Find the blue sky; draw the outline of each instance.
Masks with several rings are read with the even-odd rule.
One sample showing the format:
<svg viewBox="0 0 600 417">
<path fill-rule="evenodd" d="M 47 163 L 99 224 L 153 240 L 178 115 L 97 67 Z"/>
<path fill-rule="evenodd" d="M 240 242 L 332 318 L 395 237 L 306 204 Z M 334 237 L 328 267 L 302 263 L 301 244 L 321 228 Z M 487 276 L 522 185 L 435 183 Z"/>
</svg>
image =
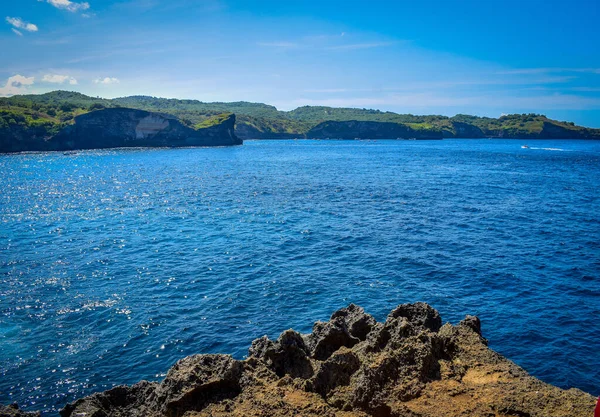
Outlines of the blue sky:
<svg viewBox="0 0 600 417">
<path fill-rule="evenodd" d="M 285 111 L 303 105 L 321 105 L 374 108 L 404 113 L 452 115 L 462 113 L 499 117 L 502 113 L 542 113 L 557 119 L 600 128 L 600 3 L 596 0 L 416 1 L 206 0 L 23 0 L 15 1 L 3 0 L 0 5 L 3 21 L 0 32 L 0 95 L 43 92 L 59 89 L 79 91 L 92 96 L 113 97 L 137 94 L 216 101 L 250 101 L 270 103 Z"/>
</svg>

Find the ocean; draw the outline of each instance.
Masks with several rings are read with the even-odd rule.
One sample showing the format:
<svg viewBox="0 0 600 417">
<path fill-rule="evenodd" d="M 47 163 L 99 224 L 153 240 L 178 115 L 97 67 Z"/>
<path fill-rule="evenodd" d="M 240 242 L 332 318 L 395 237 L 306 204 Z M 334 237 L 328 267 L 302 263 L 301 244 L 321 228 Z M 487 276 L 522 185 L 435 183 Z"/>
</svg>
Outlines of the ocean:
<svg viewBox="0 0 600 417">
<path fill-rule="evenodd" d="M 132 384 L 142 379 L 159 380 L 178 359 L 194 353 L 229 353 L 243 359 L 252 340 L 265 334 L 272 338 L 289 328 L 308 333 L 315 321 L 327 319 L 335 310 L 355 302 L 381 321 L 398 304 L 423 300 L 439 310 L 445 322 L 457 323 L 467 314 L 479 315 L 488 345 L 546 382 L 600 395 L 600 142 L 567 140 L 455 140 L 435 141 L 366 141 L 260 140 L 229 148 L 139 149 L 0 155 L 0 403 L 18 402 L 23 408 L 53 415 L 70 400 L 120 384 Z"/>
</svg>

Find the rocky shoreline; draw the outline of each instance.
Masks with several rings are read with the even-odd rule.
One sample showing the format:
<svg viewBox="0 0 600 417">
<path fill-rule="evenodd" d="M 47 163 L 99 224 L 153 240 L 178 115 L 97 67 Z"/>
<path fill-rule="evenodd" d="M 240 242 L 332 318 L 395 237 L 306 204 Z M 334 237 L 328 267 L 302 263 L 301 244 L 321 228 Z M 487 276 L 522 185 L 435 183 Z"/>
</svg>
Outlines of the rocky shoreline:
<svg viewBox="0 0 600 417">
<path fill-rule="evenodd" d="M 378 322 L 359 307 L 351 305 L 334 313 L 329 321 L 315 323 L 312 333 L 303 335 L 291 330 L 284 331 L 276 341 L 263 337 L 252 342 L 246 361 L 235 360 L 229 355 L 202 354 L 186 357 L 175 364 L 162 382 L 140 382 L 132 386 L 121 386 L 80 399 L 60 410 L 61 417 L 111 417 L 296 416 L 431 417 L 435 416 L 544 417 L 592 416 L 596 401 L 592 396 L 577 389 L 563 390 L 536 379 L 514 363 L 488 348 L 478 317 L 468 316 L 457 325 L 443 324 L 438 312 L 425 303 L 400 305 L 389 314 L 385 322 Z M 14 405 L 0 408 L 0 417 L 32 417 L 40 414 L 21 411 Z"/>
</svg>

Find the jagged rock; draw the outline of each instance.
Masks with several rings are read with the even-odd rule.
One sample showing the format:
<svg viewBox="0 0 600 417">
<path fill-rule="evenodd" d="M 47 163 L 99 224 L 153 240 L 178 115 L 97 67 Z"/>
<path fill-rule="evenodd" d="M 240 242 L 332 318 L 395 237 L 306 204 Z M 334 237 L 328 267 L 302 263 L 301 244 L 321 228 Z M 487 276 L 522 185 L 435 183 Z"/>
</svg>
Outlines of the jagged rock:
<svg viewBox="0 0 600 417">
<path fill-rule="evenodd" d="M 315 322 L 312 333 L 306 337 L 307 343 L 313 358 L 319 360 L 325 360 L 330 357 L 332 353 L 342 347 L 346 347 L 350 348 L 360 342 L 360 339 L 352 335 L 349 330 L 344 316 L 340 315 L 333 318 L 328 322 Z"/>
<path fill-rule="evenodd" d="M 440 315 L 434 308 L 422 302 L 411 304 L 402 304 L 392 311 L 388 316 L 388 321 L 394 318 L 405 317 L 412 326 L 421 326 L 436 333 L 442 327 L 442 321 Z"/>
<path fill-rule="evenodd" d="M 459 325 L 468 327 L 469 328 L 476 332 L 477 334 L 481 336 L 481 323 L 479 318 L 475 316 L 467 315 L 459 324 Z"/>
<path fill-rule="evenodd" d="M 144 416 L 147 405 L 145 400 L 150 396 L 158 385 L 157 383 L 145 381 L 142 381 L 132 386 L 118 386 L 104 392 L 96 393 L 65 406 L 60 412 L 61 417 L 105 417 L 109 416 L 122 417 L 140 417 Z"/>
<path fill-rule="evenodd" d="M 311 381 L 311 386 L 313 391 L 318 393 L 325 398 L 336 388 L 340 386 L 349 386 L 352 375 L 360 368 L 360 359 L 356 353 L 346 348 L 341 348 L 335 352 L 324 362 L 320 366 L 316 374 Z"/>
<path fill-rule="evenodd" d="M 0 405 L 0 417 L 40 417 L 42 413 L 38 412 L 26 412 L 20 409 L 17 403 L 6 406 Z"/>
<path fill-rule="evenodd" d="M 155 409 L 159 410 L 161 415 L 172 417 L 179 416 L 190 410 L 200 410 L 210 402 L 215 402 L 235 397 L 241 390 L 239 382 L 242 374 L 243 366 L 242 362 L 235 360 L 229 355 L 193 355 L 180 360 L 170 369 L 165 378 L 155 391 Z"/>
<path fill-rule="evenodd" d="M 288 330 L 281 334 L 277 341 L 273 342 L 265 336 L 254 341 L 249 350 L 249 356 L 263 360 L 271 370 L 272 370 L 280 377 L 288 375 L 295 379 L 297 377 L 305 379 L 310 378 L 314 373 L 311 362 L 308 357 L 308 349 L 301 335 L 293 330 Z"/>
<path fill-rule="evenodd" d="M 182 359 L 172 368 L 161 383 L 142 382 L 131 387 L 117 387 L 105 392 L 92 395 L 67 406 L 60 414 L 64 417 L 196 417 L 255 416 L 284 417 L 299 415 L 306 417 L 439 417 L 477 416 L 502 417 L 526 416 L 535 417 L 575 417 L 592 415 L 595 402 L 593 397 L 576 389 L 562 390 L 544 383 L 528 375 L 524 370 L 487 347 L 478 318 L 469 316 L 457 326 L 442 323 L 437 311 L 423 303 L 400 305 L 391 312 L 384 323 L 377 323 L 359 307 L 351 305 L 334 313 L 329 322 L 316 323 L 311 334 L 303 335 L 288 329 L 274 342 L 265 337 L 253 341 L 247 361 L 238 361 L 226 355 L 197 355 Z M 14 413 L 10 417 L 28 416 Z"/>
<path fill-rule="evenodd" d="M 189 410 L 200 410 L 208 403 L 235 397 L 240 391 L 239 383 L 243 367 L 242 362 L 235 360 L 230 355 L 193 355 L 178 361 L 169 371 L 166 377 L 160 384 L 143 381 L 131 387 L 119 386 L 105 392 L 92 395 L 68 405 L 61 412 L 61 417 L 106 417 L 111 416 L 120 417 L 165 416 L 170 417 L 179 416 Z"/>
<path fill-rule="evenodd" d="M 370 315 L 365 313 L 363 308 L 362 308 L 351 303 L 347 308 L 342 308 L 331 315 L 331 320 L 341 317 L 344 321 L 349 332 L 352 336 L 362 341 L 366 340 L 367 336 L 377 324 L 376 320 Z"/>
</svg>

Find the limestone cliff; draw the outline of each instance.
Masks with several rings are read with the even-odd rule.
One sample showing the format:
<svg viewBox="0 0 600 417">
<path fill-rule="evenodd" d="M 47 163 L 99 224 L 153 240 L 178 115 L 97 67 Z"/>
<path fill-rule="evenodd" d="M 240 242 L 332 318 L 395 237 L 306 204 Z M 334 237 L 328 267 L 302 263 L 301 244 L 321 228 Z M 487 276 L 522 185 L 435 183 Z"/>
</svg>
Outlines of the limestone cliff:
<svg viewBox="0 0 600 417">
<path fill-rule="evenodd" d="M 49 144 L 52 149 L 62 150 L 69 149 L 87 149 L 129 147 L 172 147 L 195 146 L 220 146 L 237 145 L 243 143 L 234 135 L 235 115 L 231 114 L 218 123 L 211 126 L 198 129 L 189 128 L 172 116 L 140 110 L 121 108 L 113 108 L 87 113 L 75 118 L 75 122 L 50 139 Z"/>
<path fill-rule="evenodd" d="M 0 152 L 39 151 L 55 151 L 131 147 L 175 147 L 198 146 L 224 146 L 239 145 L 243 142 L 234 134 L 235 115 L 231 114 L 222 115 L 210 120 L 196 128 L 186 126 L 173 116 L 140 110 L 124 108 L 111 108 L 87 113 L 75 117 L 73 124 L 66 127 L 50 138 L 13 138 L 5 148 L 0 147 Z"/>
<path fill-rule="evenodd" d="M 442 132 L 434 130 L 429 131 L 425 130 L 415 130 L 406 125 L 397 123 L 368 121 L 327 121 L 319 124 L 307 132 L 306 137 L 310 139 L 324 139 L 328 138 L 337 139 L 419 139 L 442 139 Z"/>
<path fill-rule="evenodd" d="M 192 355 L 177 362 L 161 382 L 141 382 L 132 386 L 118 386 L 108 391 L 91 395 L 66 406 L 61 412 L 62 417 L 194 417 L 241 416 L 367 417 L 447 417 L 470 416 L 493 417 L 588 417 L 593 415 L 595 398 L 577 389 L 562 390 L 529 376 L 524 370 L 487 347 L 487 341 L 482 337 L 480 320 L 469 315 L 456 326 L 444 324 L 436 310 L 423 303 L 400 305 L 389 314 L 385 322 L 378 322 L 359 307 L 351 305 L 334 313 L 329 322 L 316 322 L 311 334 L 302 335 L 292 330 L 284 331 L 276 341 L 263 337 L 253 342 L 246 360 L 236 360 L 227 355 Z"/>
</svg>

